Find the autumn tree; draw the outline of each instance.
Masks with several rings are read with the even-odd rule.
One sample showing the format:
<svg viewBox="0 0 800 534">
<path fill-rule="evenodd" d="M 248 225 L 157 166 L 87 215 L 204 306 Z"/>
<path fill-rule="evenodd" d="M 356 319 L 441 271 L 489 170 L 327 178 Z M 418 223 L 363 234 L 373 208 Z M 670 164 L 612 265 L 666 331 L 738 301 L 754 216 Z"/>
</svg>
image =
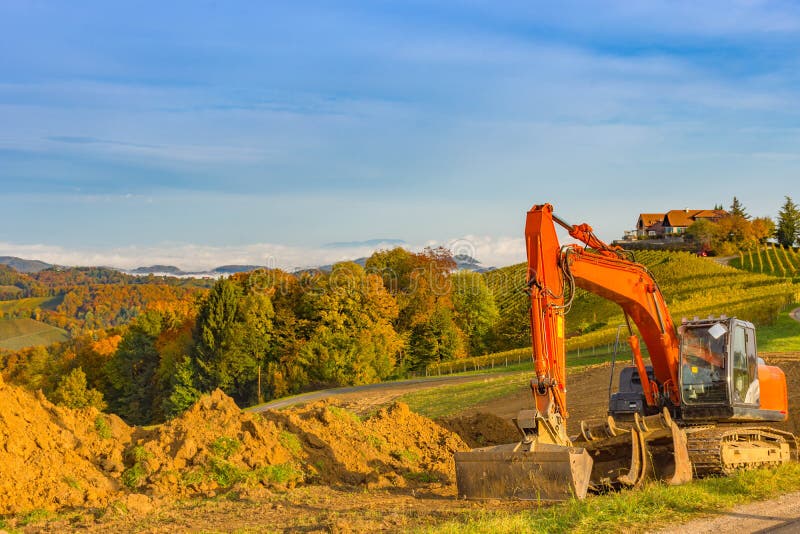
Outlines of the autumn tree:
<svg viewBox="0 0 800 534">
<path fill-rule="evenodd" d="M 771 218 L 767 217 L 758 217 L 751 220 L 748 234 L 748 238 L 752 245 L 762 245 L 766 243 L 768 239 L 772 238 L 775 234 L 776 228 L 775 224 Z"/>
<path fill-rule="evenodd" d="M 73 408 L 80 408 L 93 407 L 99 410 L 104 410 L 106 406 L 101 392 L 87 386 L 87 381 L 86 376 L 81 367 L 77 367 L 59 381 L 58 385 L 52 396 L 52 400 L 57 404 Z"/>
<path fill-rule="evenodd" d="M 454 307 L 456 324 L 467 337 L 470 355 L 476 355 L 487 352 L 486 337 L 490 330 L 495 324 L 499 315 L 493 296 L 483 276 L 477 273 L 468 271 L 458 271 L 451 276 L 452 288 L 452 299 Z"/>
<path fill-rule="evenodd" d="M 321 280 L 315 291 L 308 293 L 308 301 L 314 316 L 312 320 L 315 328 L 308 342 L 301 348 L 299 356 L 310 379 L 318 383 L 339 385 L 372 383 L 388 377 L 394 372 L 396 362 L 404 343 L 394 328 L 392 322 L 398 317 L 398 307 L 394 298 L 384 287 L 382 278 L 375 274 L 369 274 L 360 266 L 351 262 L 335 264 L 330 274 Z"/>
<path fill-rule="evenodd" d="M 440 247 L 413 253 L 400 248 L 377 252 L 367 260 L 367 270 L 381 273 L 385 286 L 396 298 L 399 308 L 398 318 L 395 324 L 398 332 L 406 338 L 406 352 L 410 358 L 402 362 L 404 368 L 421 368 L 430 362 L 464 356 L 463 335 L 456 323 L 451 294 L 452 288 L 450 276 L 456 265 L 449 250 Z"/>
<path fill-rule="evenodd" d="M 796 241 L 800 239 L 800 209 L 792 200 L 789 196 L 785 196 L 785 201 L 779 212 L 774 236 L 782 246 L 788 247 L 793 246 Z"/>
<path fill-rule="evenodd" d="M 699 218 L 687 228 L 685 235 L 693 240 L 697 245 L 699 250 L 706 251 L 713 249 L 713 244 L 717 239 L 720 232 L 718 225 L 707 219 Z"/>
</svg>

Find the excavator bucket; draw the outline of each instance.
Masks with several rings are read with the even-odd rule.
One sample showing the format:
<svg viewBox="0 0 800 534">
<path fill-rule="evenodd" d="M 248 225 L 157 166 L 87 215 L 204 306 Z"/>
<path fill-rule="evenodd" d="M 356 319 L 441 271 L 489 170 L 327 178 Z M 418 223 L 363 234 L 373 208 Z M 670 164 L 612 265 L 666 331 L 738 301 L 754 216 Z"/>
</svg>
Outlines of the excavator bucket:
<svg viewBox="0 0 800 534">
<path fill-rule="evenodd" d="M 595 491 L 613 490 L 628 487 L 638 487 L 647 480 L 661 480 L 671 485 L 684 484 L 692 479 L 692 467 L 688 452 L 686 433 L 674 423 L 666 409 L 661 414 L 643 417 L 636 414 L 632 423 L 620 425 L 610 416 L 605 424 L 592 427 L 582 423 L 580 435 L 573 444 L 585 448 L 593 460 L 590 488 Z"/>
<path fill-rule="evenodd" d="M 553 501 L 567 500 L 574 497 L 580 499 L 585 497 L 588 489 L 592 470 L 592 459 L 584 448 L 533 442 L 522 442 L 474 449 L 469 452 L 455 452 L 456 474 L 459 497 L 473 499 L 509 499 Z"/>
<path fill-rule="evenodd" d="M 639 487 L 647 480 L 662 480 L 671 485 L 681 484 L 692 480 L 692 466 L 689 457 L 685 432 L 675 424 L 666 410 L 661 414 L 645 417 L 635 416 L 633 422 L 621 426 L 611 417 L 603 424 L 594 427 L 581 423 L 581 435 L 573 441 L 573 447 L 532 441 L 480 448 L 455 454 L 457 484 L 459 496 L 472 499 L 510 499 L 556 501 L 574 498 L 583 499 L 588 491 L 600 492 Z"/>
</svg>

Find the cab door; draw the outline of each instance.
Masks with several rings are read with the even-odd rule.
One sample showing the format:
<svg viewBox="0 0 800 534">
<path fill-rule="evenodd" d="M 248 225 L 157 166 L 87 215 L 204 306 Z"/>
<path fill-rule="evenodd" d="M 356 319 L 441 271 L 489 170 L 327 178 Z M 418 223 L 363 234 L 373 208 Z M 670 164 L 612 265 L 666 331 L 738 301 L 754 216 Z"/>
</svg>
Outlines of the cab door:
<svg viewBox="0 0 800 534">
<path fill-rule="evenodd" d="M 755 341 L 755 332 L 751 325 L 736 321 L 731 337 L 731 400 L 733 405 L 740 405 L 758 407 L 760 403 L 760 385 L 758 379 L 758 366 Z"/>
</svg>

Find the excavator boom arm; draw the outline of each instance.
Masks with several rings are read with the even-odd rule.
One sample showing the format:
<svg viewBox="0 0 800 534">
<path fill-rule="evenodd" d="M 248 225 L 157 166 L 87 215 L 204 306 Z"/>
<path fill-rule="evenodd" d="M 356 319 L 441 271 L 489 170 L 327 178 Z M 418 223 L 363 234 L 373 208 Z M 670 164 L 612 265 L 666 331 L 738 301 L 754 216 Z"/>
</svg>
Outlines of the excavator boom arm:
<svg viewBox="0 0 800 534">
<path fill-rule="evenodd" d="M 656 404 L 655 394 L 659 393 L 669 398 L 676 406 L 679 402 L 677 372 L 679 361 L 679 340 L 663 296 L 649 271 L 642 265 L 625 258 L 618 247 L 611 247 L 597 238 L 588 224 L 573 226 L 554 215 L 552 205 L 535 205 L 527 214 L 525 235 L 528 261 L 527 284 L 530 292 L 531 308 L 530 314 L 533 358 L 536 375 L 533 387 L 539 411 L 551 401 L 563 417 L 567 417 L 565 381 L 565 342 L 564 325 L 565 303 L 565 279 L 573 286 L 568 293 L 579 287 L 619 304 L 628 318 L 635 323 L 647 347 L 661 391 L 651 390 L 640 353 L 637 362 L 648 403 Z M 555 229 L 555 223 L 561 225 L 575 238 L 585 243 L 586 247 L 576 245 L 560 246 Z M 638 351 L 638 340 L 631 331 L 630 340 L 636 358 Z"/>
</svg>

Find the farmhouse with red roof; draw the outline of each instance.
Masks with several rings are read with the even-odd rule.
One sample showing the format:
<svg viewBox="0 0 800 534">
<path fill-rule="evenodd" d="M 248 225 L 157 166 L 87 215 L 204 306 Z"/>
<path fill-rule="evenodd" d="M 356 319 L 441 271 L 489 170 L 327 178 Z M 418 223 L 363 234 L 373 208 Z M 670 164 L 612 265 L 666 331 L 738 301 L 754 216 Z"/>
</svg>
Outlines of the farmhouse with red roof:
<svg viewBox="0 0 800 534">
<path fill-rule="evenodd" d="M 697 210 L 684 209 L 680 210 L 671 210 L 665 213 L 641 213 L 636 223 L 636 237 L 641 238 L 657 238 L 667 236 L 679 236 L 685 233 L 686 229 L 698 220 L 704 219 L 715 222 L 728 213 L 724 210 L 716 209 L 705 209 Z"/>
</svg>

